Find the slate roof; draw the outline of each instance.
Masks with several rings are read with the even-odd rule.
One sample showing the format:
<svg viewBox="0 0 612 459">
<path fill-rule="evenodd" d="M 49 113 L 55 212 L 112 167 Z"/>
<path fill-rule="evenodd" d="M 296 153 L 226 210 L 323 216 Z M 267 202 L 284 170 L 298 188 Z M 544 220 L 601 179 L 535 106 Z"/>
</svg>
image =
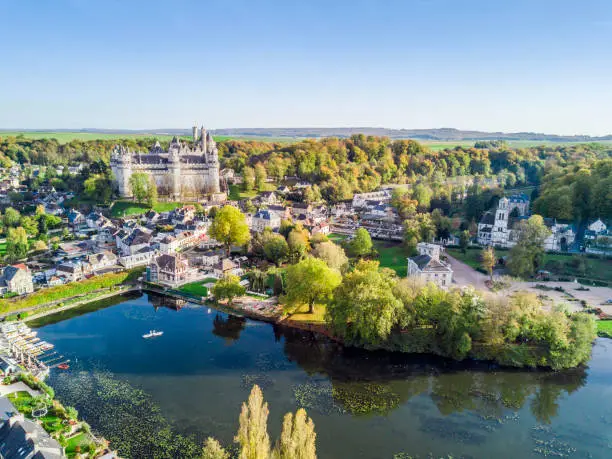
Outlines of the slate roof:
<svg viewBox="0 0 612 459">
<path fill-rule="evenodd" d="M 421 271 L 433 272 L 431 271 L 445 272 L 450 272 L 450 267 L 438 260 L 433 258 L 430 255 L 424 254 L 409 258 L 418 266 Z"/>
<path fill-rule="evenodd" d="M 480 221 L 481 224 L 492 225 L 494 225 L 495 221 L 495 217 L 492 212 L 488 211 L 483 214 L 483 215 Z"/>
</svg>

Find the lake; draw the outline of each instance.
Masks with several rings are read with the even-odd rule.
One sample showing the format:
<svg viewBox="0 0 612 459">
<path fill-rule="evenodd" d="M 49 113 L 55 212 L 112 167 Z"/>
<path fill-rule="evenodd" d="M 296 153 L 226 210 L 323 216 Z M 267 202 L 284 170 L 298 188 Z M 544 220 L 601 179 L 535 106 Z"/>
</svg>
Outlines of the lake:
<svg viewBox="0 0 612 459">
<path fill-rule="evenodd" d="M 261 386 L 270 408 L 269 430 L 272 440 L 278 438 L 283 414 L 303 406 L 315 422 L 319 458 L 398 458 L 417 457 L 514 458 L 543 457 L 612 458 L 612 341 L 600 339 L 595 343 L 589 367 L 560 372 L 507 370 L 485 363 L 460 363 L 433 357 L 366 351 L 344 347 L 321 336 L 228 315 L 202 306 L 178 305 L 164 298 L 145 295 L 96 309 L 97 305 L 45 318 L 38 328 L 40 338 L 55 344 L 56 350 L 72 360 L 70 371 L 53 370 L 48 381 L 61 401 L 78 409 L 81 415 L 125 457 L 189 456 L 176 451 L 193 451 L 211 434 L 229 446 L 237 429 L 241 402 L 245 401 L 254 382 Z M 148 340 L 141 337 L 151 329 L 163 330 L 163 336 Z"/>
</svg>

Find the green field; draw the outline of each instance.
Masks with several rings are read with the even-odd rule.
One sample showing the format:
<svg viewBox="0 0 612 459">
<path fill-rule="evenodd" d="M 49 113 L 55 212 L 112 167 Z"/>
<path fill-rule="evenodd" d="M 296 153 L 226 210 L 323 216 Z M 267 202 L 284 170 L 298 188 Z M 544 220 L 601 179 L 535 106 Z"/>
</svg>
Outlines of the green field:
<svg viewBox="0 0 612 459">
<path fill-rule="evenodd" d="M 435 151 L 437 151 L 449 148 L 451 149 L 457 146 L 468 147 L 473 147 L 476 141 L 460 141 L 462 140 L 454 141 L 422 141 L 417 139 L 417 141 Z M 525 148 L 539 146 L 543 145 L 546 146 L 573 145 L 588 142 L 566 142 L 546 141 L 524 140 L 519 141 L 507 141 L 507 144 L 512 147 L 521 148 Z M 610 145 L 612 142 L 606 141 L 596 142 L 599 143 Z"/>
<path fill-rule="evenodd" d="M 150 208 L 146 204 L 142 204 L 131 201 L 116 201 L 112 207 L 111 212 L 112 217 L 121 217 L 135 215 L 140 215 L 146 213 Z M 159 202 L 154 206 L 154 210 L 158 212 L 167 212 L 183 205 L 181 202 Z"/>
<path fill-rule="evenodd" d="M 40 139 L 55 139 L 61 144 L 76 140 L 84 141 L 99 140 L 141 139 L 152 138 L 159 140 L 171 140 L 173 136 L 169 135 L 143 134 L 132 134 L 122 133 L 116 134 L 112 133 L 76 132 L 61 131 L 57 132 L 51 131 L 0 131 L 0 138 L 11 136 L 23 136 L 24 138 L 37 140 Z M 301 138 L 281 137 L 235 136 L 214 136 L 215 141 L 238 140 L 250 140 L 263 142 L 282 143 L 290 143 L 301 140 Z M 182 136 L 181 138 L 188 140 L 191 136 Z"/>
<path fill-rule="evenodd" d="M 348 237 L 347 235 L 335 233 L 331 233 L 327 235 L 327 236 L 330 241 L 337 243 L 341 242 L 347 239 Z"/>
<path fill-rule="evenodd" d="M 208 297 L 208 288 L 203 285 L 205 283 L 209 283 L 205 281 L 199 281 L 183 285 L 179 289 L 180 291 L 194 296 L 201 297 Z"/>
<path fill-rule="evenodd" d="M 393 269 L 399 277 L 407 277 L 407 256 L 404 248 L 401 243 L 382 241 L 374 241 L 374 248 L 378 251 L 380 264 L 381 267 Z"/>
</svg>

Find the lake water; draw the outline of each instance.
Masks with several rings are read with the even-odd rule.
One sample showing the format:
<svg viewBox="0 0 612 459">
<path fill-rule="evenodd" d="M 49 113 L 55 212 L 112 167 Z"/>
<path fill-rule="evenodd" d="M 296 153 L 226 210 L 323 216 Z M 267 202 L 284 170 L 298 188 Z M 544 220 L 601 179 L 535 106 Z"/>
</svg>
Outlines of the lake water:
<svg viewBox="0 0 612 459">
<path fill-rule="evenodd" d="M 270 407 L 269 431 L 273 440 L 278 436 L 283 414 L 304 406 L 316 425 L 319 458 L 447 457 L 502 458 L 554 457 L 612 458 L 612 340 L 597 340 L 589 367 L 561 372 L 511 371 L 480 363 L 458 363 L 439 358 L 364 351 L 343 347 L 320 336 L 235 317 L 189 304 L 179 310 L 163 306 L 165 299 L 143 296 L 101 309 L 71 312 L 49 318 L 39 329 L 39 336 L 55 344 L 57 350 L 72 360 L 70 371 L 53 370 L 49 381 L 64 404 L 74 405 L 87 421 L 127 457 L 182 456 L 176 453 L 212 434 L 228 446 L 236 430 L 241 403 L 246 399 L 253 383 L 259 384 Z M 164 330 L 162 337 L 146 340 L 140 336 L 152 329 Z"/>
</svg>

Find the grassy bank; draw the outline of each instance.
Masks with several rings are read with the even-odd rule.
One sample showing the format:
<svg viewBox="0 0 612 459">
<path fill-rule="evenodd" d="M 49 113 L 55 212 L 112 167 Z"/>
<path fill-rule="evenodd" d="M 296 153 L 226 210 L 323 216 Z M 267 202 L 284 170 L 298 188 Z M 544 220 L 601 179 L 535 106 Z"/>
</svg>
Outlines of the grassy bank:
<svg viewBox="0 0 612 459">
<path fill-rule="evenodd" d="M 140 268 L 116 273 L 110 273 L 97 276 L 78 282 L 74 282 L 64 285 L 43 289 L 23 297 L 18 297 L 0 300 L 0 314 L 31 308 L 49 303 L 55 302 L 77 296 L 89 294 L 97 290 L 110 288 L 135 279 L 144 271 Z"/>
<path fill-rule="evenodd" d="M 599 337 L 611 338 L 612 340 L 612 320 L 600 320 L 598 321 L 597 322 L 597 333 Z"/>
<path fill-rule="evenodd" d="M 381 241 L 374 241 L 374 247 L 378 253 L 378 258 L 381 267 L 389 268 L 395 271 L 399 277 L 407 277 L 407 256 L 404 248 L 401 243 Z"/>
<path fill-rule="evenodd" d="M 203 297 L 207 297 L 209 292 L 207 287 L 202 284 L 209 282 L 201 281 L 190 283 L 182 286 L 177 290 L 191 295 Z"/>
</svg>

